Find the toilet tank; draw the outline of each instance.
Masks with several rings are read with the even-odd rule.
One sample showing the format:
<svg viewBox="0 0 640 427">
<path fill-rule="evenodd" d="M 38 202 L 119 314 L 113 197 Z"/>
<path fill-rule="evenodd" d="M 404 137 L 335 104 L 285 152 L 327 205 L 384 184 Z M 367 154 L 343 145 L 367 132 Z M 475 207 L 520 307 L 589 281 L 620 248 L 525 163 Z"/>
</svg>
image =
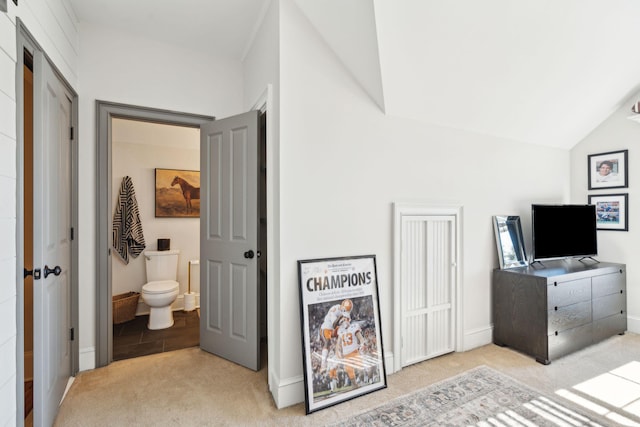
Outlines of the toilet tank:
<svg viewBox="0 0 640 427">
<path fill-rule="evenodd" d="M 179 250 L 170 250 L 166 251 L 144 251 L 146 270 L 147 282 L 166 280 L 177 280 L 177 274 Z"/>
</svg>

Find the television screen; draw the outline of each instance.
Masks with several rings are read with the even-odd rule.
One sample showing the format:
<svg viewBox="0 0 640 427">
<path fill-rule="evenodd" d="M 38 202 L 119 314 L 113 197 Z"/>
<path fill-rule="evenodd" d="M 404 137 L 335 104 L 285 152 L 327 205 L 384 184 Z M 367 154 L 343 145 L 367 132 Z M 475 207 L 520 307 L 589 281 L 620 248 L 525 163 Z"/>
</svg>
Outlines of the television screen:
<svg viewBox="0 0 640 427">
<path fill-rule="evenodd" d="M 596 210 L 594 205 L 532 205 L 533 260 L 556 258 L 588 256 L 597 256 Z"/>
</svg>

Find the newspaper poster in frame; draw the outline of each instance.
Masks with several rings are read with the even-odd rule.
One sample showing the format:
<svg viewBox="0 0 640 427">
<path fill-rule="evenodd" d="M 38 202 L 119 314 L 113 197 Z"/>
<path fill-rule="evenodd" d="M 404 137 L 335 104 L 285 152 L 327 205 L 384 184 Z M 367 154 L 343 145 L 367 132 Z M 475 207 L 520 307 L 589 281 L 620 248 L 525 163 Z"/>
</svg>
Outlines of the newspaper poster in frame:
<svg viewBox="0 0 640 427">
<path fill-rule="evenodd" d="M 298 261 L 305 390 L 305 405 L 307 414 L 387 387 L 386 373 L 384 364 L 375 255 L 305 260 Z"/>
</svg>

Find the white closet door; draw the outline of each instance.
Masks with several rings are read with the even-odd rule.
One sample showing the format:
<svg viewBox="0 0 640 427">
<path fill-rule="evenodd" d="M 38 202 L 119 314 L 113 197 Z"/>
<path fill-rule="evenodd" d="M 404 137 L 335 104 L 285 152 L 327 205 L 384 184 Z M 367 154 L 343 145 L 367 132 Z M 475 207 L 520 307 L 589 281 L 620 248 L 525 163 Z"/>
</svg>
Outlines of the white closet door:
<svg viewBox="0 0 640 427">
<path fill-rule="evenodd" d="M 42 52 L 37 51 L 34 58 L 34 66 L 36 79 L 34 89 L 34 134 L 33 145 L 34 157 L 33 196 L 33 266 L 41 270 L 41 278 L 36 280 L 33 287 L 34 339 L 34 426 L 48 426 L 53 424 L 66 386 L 71 374 L 71 214 L 71 141 L 70 136 L 72 108 L 71 96 L 66 91 Z"/>
<path fill-rule="evenodd" d="M 456 217 L 452 215 L 439 216 L 435 215 L 420 216 L 416 215 L 407 215 L 402 217 L 401 228 L 401 284 L 401 324 L 402 338 L 401 367 L 406 366 L 447 353 L 454 351 L 455 323 L 455 286 L 455 223 Z"/>
</svg>

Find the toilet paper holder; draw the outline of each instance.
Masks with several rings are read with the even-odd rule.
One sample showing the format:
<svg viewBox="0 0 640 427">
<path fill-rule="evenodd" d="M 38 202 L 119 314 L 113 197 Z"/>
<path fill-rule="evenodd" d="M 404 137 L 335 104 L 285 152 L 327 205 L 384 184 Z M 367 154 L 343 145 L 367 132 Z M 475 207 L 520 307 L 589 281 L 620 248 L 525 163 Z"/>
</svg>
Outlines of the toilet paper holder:
<svg viewBox="0 0 640 427">
<path fill-rule="evenodd" d="M 194 265 L 199 265 L 199 260 L 190 260 L 188 263 L 188 292 L 190 295 L 191 291 L 191 266 Z"/>
</svg>

